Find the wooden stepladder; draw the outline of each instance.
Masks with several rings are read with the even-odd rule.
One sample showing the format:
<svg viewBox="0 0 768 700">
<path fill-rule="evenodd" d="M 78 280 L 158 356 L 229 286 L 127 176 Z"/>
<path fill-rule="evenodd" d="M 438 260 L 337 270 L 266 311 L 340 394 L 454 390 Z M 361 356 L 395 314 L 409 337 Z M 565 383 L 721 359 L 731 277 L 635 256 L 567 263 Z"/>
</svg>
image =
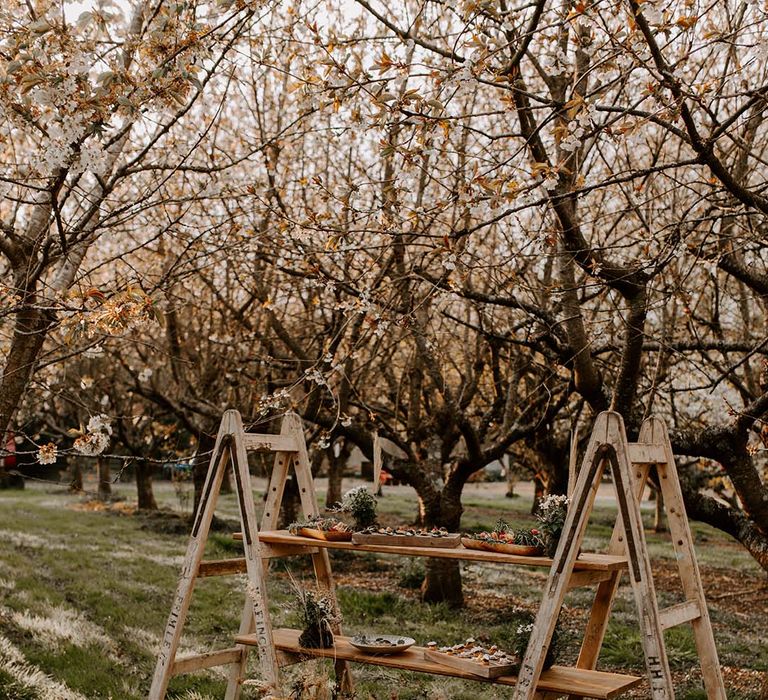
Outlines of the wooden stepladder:
<svg viewBox="0 0 768 700">
<path fill-rule="evenodd" d="M 536 695 L 536 687 L 593 507 L 598 487 L 606 467 L 610 466 L 618 505 L 618 515 L 608 554 L 627 556 L 629 576 L 638 613 L 642 645 L 653 700 L 673 700 L 675 696 L 663 635 L 665 629 L 691 622 L 708 700 L 726 700 L 726 695 L 706 603 L 669 437 L 664 422 L 653 416 L 643 423 L 637 443 L 628 443 L 621 414 L 606 411 L 598 416 L 577 479 L 563 530 L 515 689 L 514 700 L 532 700 Z M 659 611 L 641 515 L 640 501 L 650 470 L 654 465 L 657 470 L 685 601 Z M 599 583 L 577 664 L 578 669 L 595 669 L 621 575 L 618 570 Z M 571 694 L 569 700 L 580 700 L 579 694 Z"/>
<path fill-rule="evenodd" d="M 275 452 L 275 461 L 260 529 L 276 529 L 289 468 L 294 467 L 304 517 L 319 514 L 300 417 L 292 412 L 283 418 L 280 435 L 245 433 L 240 415 L 236 410 L 229 410 L 223 415 L 202 494 L 195 517 L 183 567 L 163 638 L 148 699 L 164 700 L 170 679 L 176 675 L 218 666 L 230 666 L 225 700 L 238 700 L 244 679 L 249 645 L 236 644 L 226 649 L 179 657 L 177 653 L 196 580 L 201 577 L 247 573 L 247 594 L 240 625 L 239 635 L 252 635 L 257 643 L 260 670 L 265 685 L 278 689 L 280 684 L 278 655 L 272 633 L 265 580 L 265 567 L 270 558 L 284 555 L 280 548 L 260 542 L 247 456 L 248 451 Z M 204 560 L 203 556 L 225 471 L 231 464 L 234 476 L 233 486 L 238 502 L 244 553 L 244 557 L 226 560 Z M 318 583 L 336 603 L 335 594 L 327 549 L 307 548 L 304 553 L 311 554 Z M 340 661 L 335 665 L 339 685 L 348 688 L 350 683 L 346 662 Z"/>
</svg>

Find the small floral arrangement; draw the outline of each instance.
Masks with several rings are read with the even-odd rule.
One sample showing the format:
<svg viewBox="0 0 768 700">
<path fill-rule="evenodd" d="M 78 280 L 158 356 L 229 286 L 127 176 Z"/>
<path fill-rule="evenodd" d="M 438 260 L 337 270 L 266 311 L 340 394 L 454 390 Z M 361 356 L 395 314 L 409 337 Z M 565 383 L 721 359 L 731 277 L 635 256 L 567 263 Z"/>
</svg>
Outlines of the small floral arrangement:
<svg viewBox="0 0 768 700">
<path fill-rule="evenodd" d="M 359 531 L 372 526 L 376 524 L 377 518 L 377 503 L 375 498 L 364 485 L 349 490 L 344 495 L 341 502 L 332 508 L 328 508 L 329 512 L 348 513 L 352 516 L 355 524 L 355 529 Z"/>
<path fill-rule="evenodd" d="M 514 530 L 506 520 L 500 518 L 497 522 L 492 531 L 476 533 L 467 535 L 470 539 L 472 539 L 493 544 L 512 544 L 529 547 L 543 547 L 544 543 L 540 531 L 534 528 Z"/>
<path fill-rule="evenodd" d="M 522 609 L 518 609 L 514 611 L 513 622 L 513 636 L 512 644 L 514 653 L 521 663 L 525 655 L 533 629 L 535 617 L 531 612 Z M 543 666 L 544 670 L 549 669 L 556 661 L 560 652 L 560 627 L 559 620 L 555 627 Z"/>
<path fill-rule="evenodd" d="M 532 547 L 543 547 L 543 542 L 540 531 L 534 527 L 529 529 L 524 529 L 515 531 L 514 538 L 514 544 Z"/>
<path fill-rule="evenodd" d="M 326 595 L 322 595 L 312 591 L 303 589 L 294 583 L 294 588 L 296 599 L 296 606 L 300 615 L 303 629 L 298 641 L 300 646 L 306 648 L 329 648 L 333 646 L 334 642 L 332 626 L 340 621 L 340 617 L 331 598 Z"/>
<path fill-rule="evenodd" d="M 499 518 L 494 527 L 490 532 L 486 531 L 470 535 L 469 537 L 483 541 L 495 543 L 505 543 L 509 544 L 514 543 L 515 533 L 509 523 L 504 518 Z"/>
<path fill-rule="evenodd" d="M 352 531 L 349 525 L 334 517 L 311 516 L 305 520 L 291 523 L 288 528 L 289 532 L 293 535 L 297 535 L 299 531 L 304 528 L 318 530 L 324 532 L 338 532 L 347 533 Z"/>
<path fill-rule="evenodd" d="M 548 557 L 553 557 L 556 551 L 566 518 L 569 501 L 566 495 L 550 495 L 539 504 L 536 516 L 540 524 L 540 528 Z"/>
</svg>

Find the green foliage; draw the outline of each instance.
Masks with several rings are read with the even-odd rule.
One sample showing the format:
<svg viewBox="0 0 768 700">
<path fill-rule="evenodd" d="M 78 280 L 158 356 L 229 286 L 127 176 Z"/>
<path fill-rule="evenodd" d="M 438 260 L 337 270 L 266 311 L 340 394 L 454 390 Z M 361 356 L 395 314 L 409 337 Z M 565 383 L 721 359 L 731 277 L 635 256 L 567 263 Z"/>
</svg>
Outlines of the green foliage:
<svg viewBox="0 0 768 700">
<path fill-rule="evenodd" d="M 565 496 L 553 494 L 542 500 L 538 507 L 536 515 L 539 525 L 546 550 L 547 556 L 554 556 L 564 524 L 566 518 L 568 505 L 568 498 Z"/>
<path fill-rule="evenodd" d="M 42 700 L 41 696 L 32 688 L 23 684 L 18 681 L 8 672 L 0 667 L 0 698 L 6 698 L 10 700 Z"/>
<path fill-rule="evenodd" d="M 419 589 L 424 581 L 426 574 L 425 566 L 418 560 L 414 558 L 409 558 L 400 569 L 400 576 L 398 580 L 398 586 L 407 589 Z"/>
<path fill-rule="evenodd" d="M 623 625 L 611 622 L 607 631 L 601 655 L 602 659 L 612 666 L 642 670 L 644 662 L 639 629 L 634 625 Z M 691 628 L 682 626 L 669 629 L 665 633 L 665 640 L 669 662 L 672 669 L 684 669 L 697 662 L 697 653 Z"/>
<path fill-rule="evenodd" d="M 377 521 L 377 502 L 375 498 L 364 485 L 349 490 L 344 495 L 341 502 L 335 510 L 339 512 L 349 513 L 353 518 L 356 530 L 361 530 L 374 525 Z"/>
<path fill-rule="evenodd" d="M 514 544 L 523 546 L 538 547 L 542 547 L 543 543 L 539 530 L 531 528 L 533 529 L 520 529 L 515 531 Z"/>
<path fill-rule="evenodd" d="M 296 599 L 297 608 L 301 618 L 302 632 L 299 638 L 299 644 L 306 648 L 330 648 L 333 644 L 332 624 L 339 619 L 332 601 L 328 596 L 320 595 L 313 591 L 302 588 L 294 583 L 294 591 Z"/>
<path fill-rule="evenodd" d="M 512 631 L 512 641 L 513 645 L 511 651 L 522 661 L 529 643 L 535 619 L 535 615 L 528 610 L 518 609 L 513 612 L 511 621 Z M 544 669 L 551 667 L 557 660 L 560 654 L 560 626 L 559 621 L 555 627 L 548 651 L 544 663 Z"/>
<path fill-rule="evenodd" d="M 373 593 L 355 588 L 345 588 L 337 590 L 340 607 L 344 610 L 350 610 L 357 620 L 369 622 L 388 617 L 405 616 L 409 614 L 404 600 L 396 595 L 389 592 L 379 593 Z"/>
</svg>

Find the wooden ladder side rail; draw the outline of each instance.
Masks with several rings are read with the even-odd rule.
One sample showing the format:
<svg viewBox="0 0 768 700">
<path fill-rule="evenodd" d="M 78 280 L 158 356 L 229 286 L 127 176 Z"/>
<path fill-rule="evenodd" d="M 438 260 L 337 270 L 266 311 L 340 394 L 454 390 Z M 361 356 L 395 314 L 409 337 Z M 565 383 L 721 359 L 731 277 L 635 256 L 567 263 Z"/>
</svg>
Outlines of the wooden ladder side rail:
<svg viewBox="0 0 768 700">
<path fill-rule="evenodd" d="M 708 700 L 726 700 L 725 688 L 698 564 L 668 431 L 663 421 L 655 415 L 644 421 L 643 429 L 655 443 L 663 446 L 666 458 L 664 463 L 657 466 L 660 485 L 679 574 L 685 599 L 683 603 L 661 611 L 662 621 L 667 628 L 688 622 L 692 625 L 703 680 Z"/>
<path fill-rule="evenodd" d="M 518 683 L 513 696 L 514 700 L 532 700 L 567 588 L 567 581 L 572 571 L 594 503 L 595 496 L 605 467 L 610 463 L 619 507 L 619 519 L 628 556 L 629 573 L 639 617 L 642 644 L 651 687 L 651 697 L 655 700 L 669 700 L 675 696 L 665 648 L 642 523 L 639 499 L 635 498 L 636 482 L 629 459 L 629 452 L 622 417 L 614 412 L 604 412 L 598 416 L 574 491 L 574 495 L 563 530 L 528 646 L 521 667 Z"/>
<path fill-rule="evenodd" d="M 164 633 L 152 682 L 147 700 L 164 700 L 171 676 L 194 665 L 194 659 L 186 658 L 177 666 L 176 655 L 191 601 L 193 591 L 220 491 L 224 473 L 230 459 L 232 435 L 232 412 L 227 411 L 223 416 L 212 453 L 205 482 L 194 520 L 189 542 L 173 602 Z M 199 663 L 206 663 L 208 655 L 200 655 Z"/>
<path fill-rule="evenodd" d="M 286 421 L 290 421 L 289 427 L 296 434 L 300 434 L 302 438 L 298 443 L 298 450 L 295 459 L 295 473 L 304 517 L 315 516 L 319 515 L 319 511 L 310 462 L 305 442 L 303 438 L 303 430 L 299 416 L 294 413 L 286 416 Z M 319 548 L 311 556 L 317 582 L 332 602 L 334 608 L 338 613 L 339 609 L 328 549 Z M 334 664 L 337 691 L 344 693 L 353 693 L 353 683 L 349 665 L 345 660 L 337 659 Z M 332 623 L 331 629 L 334 634 L 340 635 L 342 631 L 340 621 Z"/>
<path fill-rule="evenodd" d="M 598 585 L 576 664 L 577 668 L 596 669 L 599 656 L 607 629 L 611 611 L 619 586 L 622 574 L 621 570 L 613 571 L 610 577 Z M 640 502 L 650 473 L 651 463 L 643 461 L 638 463 L 633 463 L 634 491 L 635 496 Z M 626 554 L 622 525 L 617 515 L 607 553 L 615 555 Z M 650 436 L 647 431 L 641 430 L 639 442 L 647 442 Z M 568 700 L 583 700 L 581 696 L 571 695 Z M 639 457 L 637 451 L 633 451 L 635 457 Z"/>
<path fill-rule="evenodd" d="M 278 439 L 256 443 L 252 440 L 243 442 L 255 449 L 259 449 L 264 443 L 289 449 L 278 449 L 275 454 L 273 468 L 269 481 L 266 501 L 261 523 L 260 530 L 273 529 L 277 523 L 289 466 L 293 457 L 293 450 L 297 449 L 297 441 L 290 431 L 285 417 L 281 423 L 281 430 Z M 237 644 L 242 653 L 239 662 L 230 668 L 228 676 L 225 700 L 239 700 L 247 665 L 249 645 Z M 238 636 L 253 634 L 256 627 L 256 610 L 250 595 L 247 595 L 241 615 Z M 269 675 L 274 676 L 275 686 L 279 685 L 279 664 L 275 655 L 275 667 L 268 670 Z M 264 673 L 263 660 L 268 657 L 263 656 L 259 647 L 260 664 Z M 241 531 L 243 542 L 246 534 Z M 247 491 L 251 492 L 249 480 Z M 271 665 L 271 658 L 266 662 Z M 256 536 L 261 548 L 257 532 Z M 274 648 L 273 640 L 269 640 Z M 247 556 L 245 562 L 247 571 Z M 303 442 L 303 433 L 300 438 Z"/>
<path fill-rule="evenodd" d="M 541 604 L 538 611 L 521 666 L 512 700 L 533 700 L 551 640 L 584 535 L 604 466 L 605 455 L 602 443 L 608 438 L 608 422 L 605 414 L 599 414 L 573 492 L 573 500 L 567 514 L 558 546 L 553 561 Z"/>
<path fill-rule="evenodd" d="M 640 498 L 635 495 L 639 490 L 639 482 L 644 485 L 647 475 L 644 471 L 637 477 L 629 458 L 630 452 L 622 419 L 619 414 L 614 414 L 615 434 L 609 454 L 614 485 L 619 505 L 619 519 L 624 530 L 629 567 L 628 575 L 632 586 L 638 614 L 642 645 L 649 679 L 651 698 L 655 700 L 670 700 L 675 697 L 674 687 L 663 635 L 650 559 L 647 548 L 640 506 Z"/>
<path fill-rule="evenodd" d="M 240 414 L 233 411 L 234 451 L 232 455 L 235 478 L 235 487 L 240 515 L 247 575 L 246 597 L 240 624 L 240 633 L 256 634 L 260 668 L 262 676 L 268 685 L 278 691 L 280 684 L 279 665 L 272 630 L 266 585 L 265 562 L 261 555 L 258 526 L 247 454 L 245 435 Z M 246 668 L 248 654 L 245 646 L 240 645 L 240 660 L 230 666 L 224 700 L 239 700 Z M 276 453 L 276 461 L 291 454 L 281 450 Z M 281 435 L 285 434 L 281 427 Z"/>
</svg>

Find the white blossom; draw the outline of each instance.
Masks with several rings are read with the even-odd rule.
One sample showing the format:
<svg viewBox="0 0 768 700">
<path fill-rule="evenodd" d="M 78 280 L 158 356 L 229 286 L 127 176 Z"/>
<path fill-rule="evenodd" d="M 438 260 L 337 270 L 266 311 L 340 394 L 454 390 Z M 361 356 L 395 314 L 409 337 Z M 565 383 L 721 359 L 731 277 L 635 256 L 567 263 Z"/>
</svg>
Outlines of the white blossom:
<svg viewBox="0 0 768 700">
<path fill-rule="evenodd" d="M 102 432 L 110 436 L 112 435 L 111 419 L 106 414 L 99 414 L 91 417 L 87 425 L 88 432 L 93 433 Z"/>
<path fill-rule="evenodd" d="M 40 446 L 37 453 L 37 460 L 39 464 L 47 465 L 56 463 L 58 450 L 57 446 L 54 443 L 50 442 Z"/>
<path fill-rule="evenodd" d="M 99 432 L 95 433 L 89 433 L 81 436 L 76 439 L 73 445 L 74 449 L 81 454 L 91 456 L 95 456 L 104 452 L 108 446 L 109 442 L 109 437 L 106 433 Z"/>
</svg>

